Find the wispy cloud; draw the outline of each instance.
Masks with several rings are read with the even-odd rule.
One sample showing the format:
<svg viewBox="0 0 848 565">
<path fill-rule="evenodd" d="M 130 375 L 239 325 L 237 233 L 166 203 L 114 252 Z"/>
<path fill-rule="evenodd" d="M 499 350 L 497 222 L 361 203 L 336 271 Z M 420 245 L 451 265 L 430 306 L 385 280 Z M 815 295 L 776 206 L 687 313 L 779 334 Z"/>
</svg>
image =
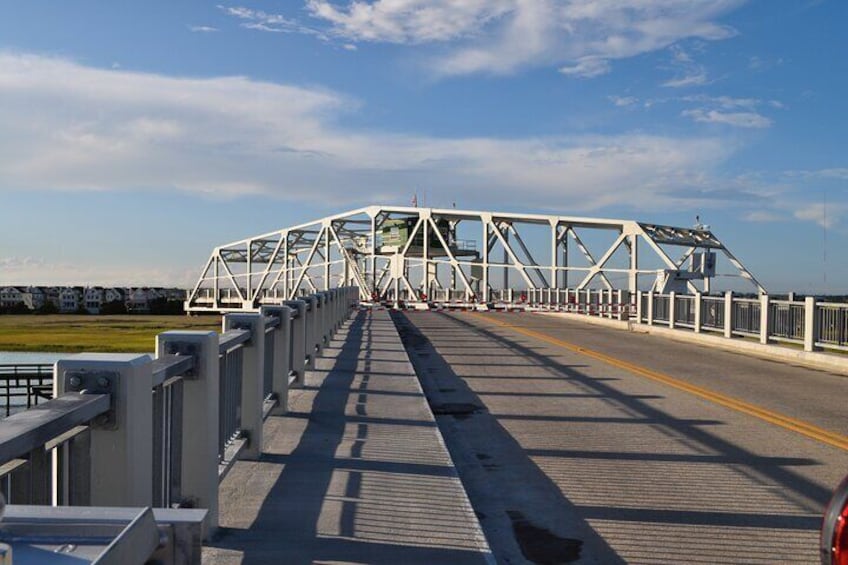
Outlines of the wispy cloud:
<svg viewBox="0 0 848 565">
<path fill-rule="evenodd" d="M 211 26 L 203 25 L 187 25 L 189 31 L 199 33 L 211 33 L 218 32 L 219 29 Z"/>
<path fill-rule="evenodd" d="M 762 210 L 755 210 L 747 213 L 743 216 L 744 220 L 752 222 L 766 223 L 771 222 L 775 222 L 783 220 L 783 216 L 772 211 Z"/>
<path fill-rule="evenodd" d="M 568 65 L 560 67 L 559 72 L 566 75 L 586 78 L 590 78 L 602 75 L 608 73 L 611 69 L 611 65 L 608 59 L 593 57 L 584 57 L 572 65 Z"/>
<path fill-rule="evenodd" d="M 676 75 L 675 78 L 663 82 L 662 86 L 670 88 L 683 88 L 697 86 L 702 86 L 709 83 L 708 74 L 704 66 L 696 62 L 690 53 L 678 45 L 672 45 L 671 50 L 672 56 L 670 64 Z"/>
<path fill-rule="evenodd" d="M 840 223 L 841 219 L 846 214 L 846 206 L 843 204 L 835 204 L 827 205 L 824 203 L 811 203 L 798 207 L 794 213 L 795 217 L 802 220 L 811 221 L 827 229 L 833 228 Z"/>
<path fill-rule="evenodd" d="M 773 123 L 772 119 L 760 113 L 759 108 L 765 104 L 762 100 L 754 98 L 739 98 L 727 96 L 692 95 L 678 99 L 687 103 L 698 103 L 700 107 L 687 109 L 681 112 L 682 116 L 690 118 L 696 122 L 707 123 L 716 123 L 745 128 L 769 128 Z M 775 108 L 782 108 L 782 104 L 773 100 L 768 102 L 768 106 Z"/>
<path fill-rule="evenodd" d="M 248 29 L 274 33 L 296 33 L 312 35 L 324 40 L 329 39 L 324 33 L 314 28 L 302 24 L 295 19 L 291 19 L 279 14 L 268 13 L 260 10 L 256 10 L 241 6 L 230 6 L 218 5 L 217 7 L 227 15 L 241 20 L 241 27 Z"/>
<path fill-rule="evenodd" d="M 615 106 L 620 107 L 627 107 L 635 105 L 639 103 L 639 99 L 635 97 L 631 96 L 617 96 L 613 95 L 608 97 L 608 98 Z"/>
<path fill-rule="evenodd" d="M 774 67 L 781 66 L 784 62 L 782 58 L 768 59 L 757 56 L 751 56 L 749 59 L 748 69 L 755 71 L 764 71 Z"/>
<path fill-rule="evenodd" d="M 677 78 L 671 79 L 662 83 L 662 86 L 673 88 L 681 88 L 704 85 L 708 83 L 708 77 L 706 72 L 703 68 L 694 70 L 691 74 L 686 74 Z"/>
<path fill-rule="evenodd" d="M 611 72 L 611 62 L 662 49 L 686 39 L 716 41 L 732 37 L 736 31 L 718 21 L 747 0 L 571 0 L 564 2 L 553 0 L 358 0 L 347 2 L 324 0 L 307 0 L 305 6 L 315 25 L 306 27 L 293 19 L 240 7 L 221 7 L 225 12 L 244 21 L 243 26 L 268 31 L 293 31 L 340 38 L 348 44 L 367 42 L 409 45 L 442 44 L 442 51 L 429 60 L 429 69 L 436 75 L 446 76 L 476 73 L 509 74 L 528 67 L 551 66 L 568 76 L 588 78 Z M 669 81 L 669 87 L 704 83 L 705 78 L 690 74 Z"/>
<path fill-rule="evenodd" d="M 708 123 L 715 123 L 728 125 L 736 127 L 751 128 L 766 128 L 772 126 L 772 120 L 755 112 L 723 112 L 715 110 L 693 109 L 691 110 L 683 110 L 682 115 L 690 118 L 697 122 Z"/>
<path fill-rule="evenodd" d="M 0 189 L 134 191 L 161 188 L 219 197 L 261 194 L 292 201 L 315 202 L 316 198 L 339 205 L 397 201 L 398 188 L 419 185 L 434 186 L 433 200 L 460 192 L 467 198 L 509 201 L 519 189 L 525 206 L 551 207 L 551 201 L 568 202 L 569 209 L 589 210 L 624 202 L 632 207 L 687 204 L 686 199 L 669 196 L 671 187 L 703 188 L 713 184 L 712 171 L 731 155 L 734 148 L 720 138 L 640 135 L 571 136 L 506 138 L 446 138 L 405 133 L 339 128 L 338 115 L 357 107 L 357 102 L 337 93 L 233 77 L 201 79 L 92 68 L 66 60 L 27 55 L 0 53 L 0 176 Z M 232 104 L 232 100 L 250 100 L 251 104 Z"/>
<path fill-rule="evenodd" d="M 196 279 L 197 273 L 184 268 L 166 268 L 156 265 L 121 264 L 113 261 L 110 265 L 100 265 L 83 260 L 75 262 L 50 260 L 31 257 L 10 257 L 0 260 L 0 285 L 69 285 L 90 286 L 94 285 L 113 286 L 136 286 L 140 284 L 155 286 L 174 286 L 189 287 Z"/>
</svg>

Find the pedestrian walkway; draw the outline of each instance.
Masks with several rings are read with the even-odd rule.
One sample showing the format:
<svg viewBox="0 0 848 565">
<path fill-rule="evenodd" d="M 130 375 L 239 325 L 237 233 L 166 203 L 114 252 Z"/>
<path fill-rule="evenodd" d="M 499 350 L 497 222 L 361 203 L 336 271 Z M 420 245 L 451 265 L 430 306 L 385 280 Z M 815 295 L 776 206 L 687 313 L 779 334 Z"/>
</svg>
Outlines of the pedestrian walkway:
<svg viewBox="0 0 848 565">
<path fill-rule="evenodd" d="M 204 548 L 204 563 L 321 563 L 334 562 L 389 563 L 478 563 L 493 562 L 487 545 L 392 320 L 386 310 L 359 311 L 336 335 L 317 361 L 315 370 L 307 372 L 303 388 L 290 392 L 289 411 L 285 416 L 271 416 L 265 423 L 265 444 L 260 461 L 238 461 L 220 487 L 220 534 Z"/>
</svg>

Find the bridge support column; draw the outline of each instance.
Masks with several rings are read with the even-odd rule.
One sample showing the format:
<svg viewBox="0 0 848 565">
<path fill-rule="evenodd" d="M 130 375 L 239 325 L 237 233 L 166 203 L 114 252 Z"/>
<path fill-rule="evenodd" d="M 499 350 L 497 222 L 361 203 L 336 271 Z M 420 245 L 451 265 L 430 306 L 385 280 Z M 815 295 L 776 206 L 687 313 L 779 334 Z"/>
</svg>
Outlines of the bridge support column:
<svg viewBox="0 0 848 565">
<path fill-rule="evenodd" d="M 152 365 L 148 356 L 135 354 L 85 354 L 72 358 L 58 361 L 54 370 L 54 396 L 70 392 L 87 393 L 104 393 L 112 396 L 112 410 L 106 418 L 102 417 L 91 426 L 90 447 L 90 476 L 78 478 L 89 482 L 90 494 L 89 506 L 106 506 L 144 507 L 153 505 L 153 438 Z"/>
<path fill-rule="evenodd" d="M 203 530 L 204 540 L 213 536 L 218 527 L 219 506 L 218 501 L 219 483 L 218 476 L 219 406 L 219 346 L 218 335 L 214 332 L 190 331 L 170 331 L 158 335 L 156 342 L 156 358 L 164 354 L 194 355 L 195 367 L 190 374 L 184 375 L 183 386 L 182 431 L 192 441 L 182 441 L 181 468 L 181 497 L 184 502 L 190 502 L 194 508 L 208 508 Z"/>
<path fill-rule="evenodd" d="M 262 416 L 264 399 L 264 360 L 265 328 L 264 317 L 257 313 L 239 313 L 226 315 L 223 324 L 223 331 L 235 329 L 245 329 L 251 331 L 251 340 L 243 345 L 242 356 L 241 426 L 241 430 L 248 439 L 248 443 L 242 456 L 243 459 L 252 460 L 258 459 L 261 453 L 263 445 L 263 420 Z"/>
</svg>

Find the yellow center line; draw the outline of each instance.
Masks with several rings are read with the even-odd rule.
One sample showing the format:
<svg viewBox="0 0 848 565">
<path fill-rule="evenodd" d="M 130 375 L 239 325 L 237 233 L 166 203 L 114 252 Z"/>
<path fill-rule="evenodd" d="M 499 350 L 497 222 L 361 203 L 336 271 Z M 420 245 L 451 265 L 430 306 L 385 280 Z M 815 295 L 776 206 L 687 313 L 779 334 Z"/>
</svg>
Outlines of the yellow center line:
<svg viewBox="0 0 848 565">
<path fill-rule="evenodd" d="M 481 314 L 470 314 L 490 323 L 513 331 L 590 357 L 646 378 L 656 381 L 726 407 L 752 416 L 832 446 L 848 451 L 848 436 L 832 432 L 800 420 L 795 419 L 750 403 L 692 384 L 662 373 L 571 343 L 526 328 L 503 322 Z"/>
</svg>

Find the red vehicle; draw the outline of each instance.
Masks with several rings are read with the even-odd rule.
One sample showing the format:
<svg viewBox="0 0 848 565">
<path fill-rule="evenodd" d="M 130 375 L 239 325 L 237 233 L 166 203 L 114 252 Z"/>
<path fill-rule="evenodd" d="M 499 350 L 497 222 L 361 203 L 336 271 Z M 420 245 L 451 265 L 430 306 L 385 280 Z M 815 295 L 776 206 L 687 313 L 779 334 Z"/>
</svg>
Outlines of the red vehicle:
<svg viewBox="0 0 848 565">
<path fill-rule="evenodd" d="M 824 516 L 820 541 L 821 561 L 823 565 L 848 565 L 848 477 L 847 476 L 836 489 L 826 510 Z"/>
</svg>

